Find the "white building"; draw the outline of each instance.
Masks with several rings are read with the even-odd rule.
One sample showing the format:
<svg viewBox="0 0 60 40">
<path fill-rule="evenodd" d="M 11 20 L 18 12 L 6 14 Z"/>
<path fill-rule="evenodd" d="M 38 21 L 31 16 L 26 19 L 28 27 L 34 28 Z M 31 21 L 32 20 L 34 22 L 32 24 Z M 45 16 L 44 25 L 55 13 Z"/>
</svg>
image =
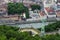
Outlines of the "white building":
<svg viewBox="0 0 60 40">
<path fill-rule="evenodd" d="M 39 10 L 31 11 L 30 9 L 29 14 L 30 18 L 26 20 L 29 21 L 35 21 L 40 20 Z"/>
<path fill-rule="evenodd" d="M 30 17 L 38 19 L 36 18 L 39 18 L 39 13 L 35 11 L 29 11 Z"/>
<path fill-rule="evenodd" d="M 57 0 L 56 5 L 57 5 L 57 9 L 55 10 L 60 10 L 60 0 Z"/>
<path fill-rule="evenodd" d="M 54 7 L 56 3 L 55 1 L 57 0 L 46 0 L 43 2 L 44 6 L 44 10 L 48 17 L 55 17 L 56 19 L 55 7 Z"/>
<path fill-rule="evenodd" d="M 37 4 L 40 5 L 40 0 L 3 0 L 4 3 L 15 2 L 19 2 L 24 4 L 24 5 L 29 7 L 29 6 L 33 4 Z M 0 0 L 0 2 L 1 2 L 1 1 Z"/>
<path fill-rule="evenodd" d="M 55 0 L 44 0 L 43 4 L 44 2 L 44 7 L 49 7 L 55 4 Z"/>
<path fill-rule="evenodd" d="M 44 19 L 45 21 L 47 18 L 47 16 L 44 11 L 40 11 L 39 16 L 40 14 L 40 20 Z"/>
</svg>

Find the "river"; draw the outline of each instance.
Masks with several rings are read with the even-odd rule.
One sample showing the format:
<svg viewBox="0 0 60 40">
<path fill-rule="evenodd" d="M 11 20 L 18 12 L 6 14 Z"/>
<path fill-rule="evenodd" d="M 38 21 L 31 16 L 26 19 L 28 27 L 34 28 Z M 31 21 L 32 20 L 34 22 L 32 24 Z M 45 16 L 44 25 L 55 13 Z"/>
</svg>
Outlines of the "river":
<svg viewBox="0 0 60 40">
<path fill-rule="evenodd" d="M 51 23 L 54 23 L 52 22 L 47 22 L 45 23 L 34 23 L 26 24 L 22 24 L 18 25 L 18 27 L 23 28 L 29 28 L 33 27 L 34 28 L 38 28 L 42 27 Z"/>
</svg>

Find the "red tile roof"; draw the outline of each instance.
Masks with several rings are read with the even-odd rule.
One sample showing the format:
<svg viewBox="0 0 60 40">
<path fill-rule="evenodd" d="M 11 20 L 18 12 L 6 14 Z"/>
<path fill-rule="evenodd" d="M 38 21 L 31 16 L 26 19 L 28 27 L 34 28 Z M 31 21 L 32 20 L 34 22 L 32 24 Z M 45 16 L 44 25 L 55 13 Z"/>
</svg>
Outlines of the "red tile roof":
<svg viewBox="0 0 60 40">
<path fill-rule="evenodd" d="M 55 11 L 51 8 L 48 7 L 44 8 L 48 11 L 46 12 L 53 12 Z"/>
<path fill-rule="evenodd" d="M 44 12 L 41 11 L 40 14 L 42 16 L 44 16 Z"/>
</svg>

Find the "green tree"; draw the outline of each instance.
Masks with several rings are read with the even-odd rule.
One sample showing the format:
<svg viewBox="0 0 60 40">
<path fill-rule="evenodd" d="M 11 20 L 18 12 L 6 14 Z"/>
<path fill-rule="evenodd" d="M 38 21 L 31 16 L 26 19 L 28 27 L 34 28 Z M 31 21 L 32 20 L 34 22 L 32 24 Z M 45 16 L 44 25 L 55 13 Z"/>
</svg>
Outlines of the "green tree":
<svg viewBox="0 0 60 40">
<path fill-rule="evenodd" d="M 11 38 L 8 40 L 16 40 L 16 38 Z"/>
<path fill-rule="evenodd" d="M 51 24 L 46 25 L 45 28 L 45 32 L 49 32 L 58 31 L 60 28 L 60 21 L 56 21 L 58 22 L 55 22 Z M 41 31 L 41 28 L 39 28 L 37 29 Z"/>
<path fill-rule="evenodd" d="M 0 40 L 7 40 L 6 36 L 4 35 L 0 35 Z"/>
<path fill-rule="evenodd" d="M 26 17 L 29 18 L 29 12 L 27 7 L 26 7 L 21 3 L 8 3 L 8 14 L 14 14 L 12 15 L 16 14 L 20 14 L 19 15 L 25 12 L 26 13 Z"/>
<path fill-rule="evenodd" d="M 41 10 L 41 6 L 39 5 L 33 4 L 35 5 L 31 5 L 32 10 L 36 10 L 35 9 Z"/>
<path fill-rule="evenodd" d="M 30 32 L 21 32 L 17 30 L 19 30 L 17 26 L 17 28 L 15 27 L 3 25 L 0 25 L 0 40 L 60 40 L 60 34 L 54 34 L 46 35 L 42 37 L 41 37 L 38 35 L 33 36 L 28 33 Z"/>
</svg>

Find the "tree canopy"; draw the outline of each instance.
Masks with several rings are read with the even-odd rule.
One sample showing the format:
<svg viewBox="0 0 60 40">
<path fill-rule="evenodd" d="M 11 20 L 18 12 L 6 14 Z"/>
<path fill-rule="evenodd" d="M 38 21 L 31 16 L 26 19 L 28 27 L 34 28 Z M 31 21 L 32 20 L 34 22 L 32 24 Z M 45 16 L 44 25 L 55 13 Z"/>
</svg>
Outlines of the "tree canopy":
<svg viewBox="0 0 60 40">
<path fill-rule="evenodd" d="M 51 24 L 46 25 L 45 28 L 45 32 L 49 32 L 58 31 L 59 28 L 60 30 L 60 21 L 56 21 L 58 22 L 55 22 Z M 41 31 L 41 28 L 39 28 L 37 29 Z"/>
<path fill-rule="evenodd" d="M 31 6 L 32 10 L 37 10 L 35 9 L 40 10 L 41 10 L 41 6 L 36 4 L 32 5 Z"/>
<path fill-rule="evenodd" d="M 14 14 L 12 15 L 16 14 L 20 14 L 19 15 L 25 12 L 26 13 L 26 17 L 29 18 L 29 12 L 27 7 L 26 7 L 21 3 L 8 3 L 8 14 Z"/>
<path fill-rule="evenodd" d="M 41 37 L 38 35 L 33 36 L 31 35 L 27 32 L 20 32 L 18 27 L 7 26 L 5 25 L 0 25 L 0 40 L 60 40 L 60 35 L 58 34 L 53 35 L 55 34 L 48 35 L 44 35 L 46 36 Z"/>
</svg>

